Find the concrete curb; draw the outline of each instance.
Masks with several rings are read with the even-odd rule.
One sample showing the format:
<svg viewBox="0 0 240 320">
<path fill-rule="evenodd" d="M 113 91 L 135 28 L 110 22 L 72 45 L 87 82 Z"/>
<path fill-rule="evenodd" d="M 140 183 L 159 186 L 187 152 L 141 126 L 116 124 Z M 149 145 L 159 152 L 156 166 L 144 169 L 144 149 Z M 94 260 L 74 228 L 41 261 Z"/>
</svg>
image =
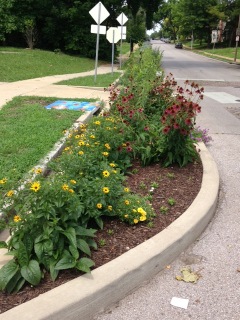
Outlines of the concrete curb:
<svg viewBox="0 0 240 320">
<path fill-rule="evenodd" d="M 197 238 L 204 230 L 215 213 L 217 203 L 219 187 L 219 175 L 218 170 L 214 161 L 204 144 L 200 143 L 198 147 L 203 165 L 203 177 L 201 189 L 197 196 L 189 208 L 180 217 L 164 230 L 152 238 L 132 249 L 110 262 L 92 271 L 91 275 L 84 275 L 60 286 L 0 315 L 1 319 L 6 320 L 19 319 L 17 320 L 60 319 L 82 319 L 86 320 L 91 319 L 97 314 L 110 307 L 155 275 L 171 262 Z"/>
</svg>

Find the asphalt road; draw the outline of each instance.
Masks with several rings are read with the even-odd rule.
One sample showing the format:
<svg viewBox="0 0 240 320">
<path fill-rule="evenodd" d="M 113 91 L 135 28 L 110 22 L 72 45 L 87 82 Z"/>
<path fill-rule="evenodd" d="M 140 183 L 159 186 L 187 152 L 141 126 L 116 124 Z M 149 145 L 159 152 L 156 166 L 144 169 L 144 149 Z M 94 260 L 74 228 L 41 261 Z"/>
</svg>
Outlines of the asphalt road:
<svg viewBox="0 0 240 320">
<path fill-rule="evenodd" d="M 99 320 L 183 320 L 187 319 L 196 320 L 240 320 L 240 225 L 239 210 L 240 188 L 240 121 L 236 114 L 240 114 L 240 66 L 212 60 L 181 49 L 175 49 L 173 45 L 153 42 L 152 46 L 163 51 L 163 65 L 166 74 L 171 71 L 177 80 L 202 80 L 205 85 L 205 96 L 202 104 L 202 110 L 197 119 L 197 125 L 208 129 L 213 141 L 208 147 L 219 169 L 221 184 L 217 211 L 214 218 L 200 237 L 167 268 L 154 277 L 150 283 L 146 284 L 119 302 L 118 306 L 95 318 Z M 196 284 L 192 284 L 176 280 L 176 275 L 180 274 L 181 268 L 187 265 L 191 266 L 192 270 L 199 273 L 200 278 Z M 186 309 L 174 306 L 170 302 L 173 297 L 188 299 L 188 305 Z"/>
</svg>

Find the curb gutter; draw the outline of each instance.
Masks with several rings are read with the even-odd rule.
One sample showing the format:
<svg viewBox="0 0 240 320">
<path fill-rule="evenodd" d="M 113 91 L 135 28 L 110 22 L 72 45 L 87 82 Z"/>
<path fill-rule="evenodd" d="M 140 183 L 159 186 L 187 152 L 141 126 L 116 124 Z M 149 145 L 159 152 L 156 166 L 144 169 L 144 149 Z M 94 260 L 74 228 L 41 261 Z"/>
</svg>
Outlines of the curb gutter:
<svg viewBox="0 0 240 320">
<path fill-rule="evenodd" d="M 214 161 L 207 149 L 203 143 L 199 143 L 198 146 L 203 166 L 203 176 L 201 189 L 193 202 L 187 210 L 176 220 L 171 225 L 155 236 L 106 264 L 94 270 L 89 274 L 83 275 L 37 297 L 0 315 L 0 319 L 5 320 L 10 320 L 14 319 L 23 320 L 38 320 L 49 319 L 53 320 L 66 319 L 70 320 L 77 319 L 91 320 L 97 314 L 109 308 L 159 272 L 167 265 L 171 263 L 179 254 L 195 241 L 207 226 L 215 212 L 217 203 L 219 187 L 219 175 L 218 170 Z"/>
</svg>

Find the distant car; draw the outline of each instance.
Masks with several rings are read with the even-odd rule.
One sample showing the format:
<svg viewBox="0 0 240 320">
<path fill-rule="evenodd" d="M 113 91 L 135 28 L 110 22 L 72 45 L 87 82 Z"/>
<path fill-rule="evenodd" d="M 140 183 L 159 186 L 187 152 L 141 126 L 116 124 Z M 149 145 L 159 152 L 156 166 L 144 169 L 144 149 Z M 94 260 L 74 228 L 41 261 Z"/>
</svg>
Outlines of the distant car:
<svg viewBox="0 0 240 320">
<path fill-rule="evenodd" d="M 183 47 L 182 43 L 179 42 L 175 44 L 175 48 L 182 49 Z"/>
</svg>

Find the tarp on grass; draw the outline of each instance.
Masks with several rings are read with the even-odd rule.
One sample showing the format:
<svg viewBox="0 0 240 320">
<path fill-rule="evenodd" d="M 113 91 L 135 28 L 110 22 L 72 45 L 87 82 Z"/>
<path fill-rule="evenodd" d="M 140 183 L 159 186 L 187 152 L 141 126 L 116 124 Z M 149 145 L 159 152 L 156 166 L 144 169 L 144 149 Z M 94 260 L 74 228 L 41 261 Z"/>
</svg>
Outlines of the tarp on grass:
<svg viewBox="0 0 240 320">
<path fill-rule="evenodd" d="M 58 100 L 44 107 L 47 109 L 65 110 L 84 111 L 89 111 L 94 112 L 98 110 L 100 106 L 100 103 L 98 102 L 93 102 L 75 101 L 62 100 Z"/>
</svg>

